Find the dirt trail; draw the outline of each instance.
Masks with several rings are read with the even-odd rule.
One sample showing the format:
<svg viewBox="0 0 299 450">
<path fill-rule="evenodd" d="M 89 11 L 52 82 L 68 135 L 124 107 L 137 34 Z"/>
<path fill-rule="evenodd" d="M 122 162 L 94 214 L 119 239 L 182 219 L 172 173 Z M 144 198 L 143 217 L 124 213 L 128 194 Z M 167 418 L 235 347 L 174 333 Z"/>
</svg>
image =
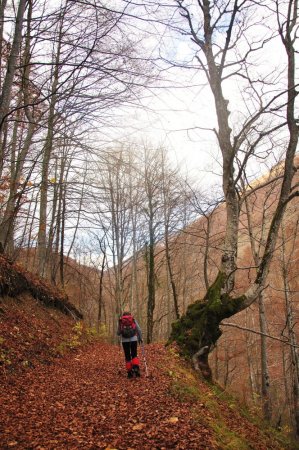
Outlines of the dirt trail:
<svg viewBox="0 0 299 450">
<path fill-rule="evenodd" d="M 127 380 L 123 365 L 123 356 L 118 347 L 101 344 L 96 344 L 83 351 L 69 355 L 50 366 L 40 366 L 26 373 L 22 379 L 16 379 L 6 385 L 1 393 L 1 423 L 0 427 L 1 449 L 13 448 L 18 449 L 162 449 L 176 448 L 181 449 L 213 449 L 212 439 L 208 430 L 190 418 L 188 404 L 183 404 L 169 395 L 169 378 L 162 369 L 166 353 L 162 346 L 154 345 L 146 348 L 150 365 L 150 377 L 146 378 L 143 373 L 141 379 Z"/>
<path fill-rule="evenodd" d="M 142 375 L 141 379 L 128 380 L 124 368 L 123 355 L 119 347 L 106 344 L 96 343 L 55 361 L 48 366 L 44 364 L 28 370 L 22 375 L 4 378 L 0 390 L 0 449 L 69 450 L 81 449 L 154 450 L 173 449 L 190 450 L 235 449 L 276 450 L 281 448 L 240 415 L 237 410 L 229 408 L 226 403 L 215 397 L 207 385 L 195 379 L 163 345 L 155 344 L 145 347 L 149 366 L 150 377 L 145 377 L 143 364 L 141 363 Z M 184 391 L 191 379 L 195 380 L 195 397 L 193 391 L 194 387 Z M 173 389 L 174 383 L 180 381 L 182 390 L 179 394 Z M 242 444 L 238 439 L 242 435 Z"/>
</svg>

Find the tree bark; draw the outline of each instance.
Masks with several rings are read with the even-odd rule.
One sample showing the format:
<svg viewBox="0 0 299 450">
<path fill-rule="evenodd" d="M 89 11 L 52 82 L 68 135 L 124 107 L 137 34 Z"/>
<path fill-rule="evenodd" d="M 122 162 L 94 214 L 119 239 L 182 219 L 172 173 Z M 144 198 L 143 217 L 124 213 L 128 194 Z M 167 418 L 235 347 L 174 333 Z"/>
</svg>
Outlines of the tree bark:
<svg viewBox="0 0 299 450">
<path fill-rule="evenodd" d="M 8 59 L 6 72 L 2 88 L 0 99 L 0 177 L 2 176 L 3 164 L 4 160 L 3 133 L 3 128 L 5 120 L 9 112 L 10 103 L 12 95 L 12 90 L 17 64 L 18 58 L 20 53 L 22 38 L 22 34 L 23 22 L 27 1 L 28 0 L 20 0 L 19 3 L 17 13 L 13 40 L 10 53 Z M 2 15 L 5 7 L 5 2 L 3 2 L 1 6 L 3 7 Z"/>
<path fill-rule="evenodd" d="M 286 317 L 287 329 L 291 346 L 290 348 L 291 354 L 291 360 L 292 364 L 291 368 L 292 374 L 291 378 L 292 380 L 293 406 L 293 415 L 295 423 L 295 432 L 298 437 L 299 435 L 299 360 L 298 343 L 296 334 L 295 329 L 295 320 L 292 302 L 290 294 L 291 290 L 289 282 L 289 263 L 286 259 L 286 242 L 284 230 L 282 230 L 283 238 L 283 242 L 281 247 L 282 261 L 282 274 L 284 287 L 284 291 L 286 310 Z M 296 226 L 296 232 L 298 229 Z M 295 237 L 297 234 L 295 232 Z"/>
<path fill-rule="evenodd" d="M 231 142 L 231 129 L 229 125 L 229 118 L 228 103 L 224 97 L 222 89 L 222 75 L 226 54 L 231 44 L 230 40 L 233 27 L 240 6 L 235 1 L 227 28 L 225 43 L 221 53 L 217 45 L 217 52 L 221 54 L 220 63 L 216 63 L 216 59 L 213 53 L 213 33 L 217 28 L 212 22 L 212 3 L 208 0 L 201 0 L 200 9 L 203 13 L 203 21 L 204 37 L 203 41 L 198 36 L 193 25 L 193 17 L 184 2 L 179 2 L 178 6 L 187 22 L 190 30 L 191 38 L 204 53 L 206 60 L 206 65 L 199 59 L 200 64 L 206 74 L 214 99 L 219 131 L 215 131 L 223 158 L 223 191 L 226 204 L 226 220 L 225 243 L 222 251 L 221 266 L 216 279 L 209 288 L 203 300 L 196 302 L 188 307 L 186 314 L 178 321 L 174 323 L 170 341 L 176 340 L 185 355 L 192 357 L 196 367 L 201 369 L 205 377 L 211 378 L 211 370 L 208 363 L 208 355 L 221 335 L 220 324 L 224 318 L 229 317 L 250 306 L 258 297 L 263 290 L 275 247 L 279 228 L 289 199 L 298 194 L 291 194 L 294 171 L 293 164 L 298 141 L 298 127 L 295 116 L 295 99 L 297 95 L 295 85 L 295 57 L 294 40 L 290 35 L 295 29 L 298 15 L 297 8 L 289 11 L 288 19 L 280 31 L 282 40 L 285 46 L 288 62 L 288 72 L 287 107 L 286 116 L 289 133 L 288 147 L 286 151 L 285 164 L 280 194 L 268 234 L 264 252 L 261 259 L 255 280 L 243 295 L 235 298 L 233 291 L 235 278 L 240 208 L 234 173 L 234 162 L 237 151 L 243 149 L 238 147 L 238 138 Z M 244 163 L 246 162 L 251 149 Z"/>
<path fill-rule="evenodd" d="M 155 257 L 154 253 L 155 249 L 155 245 L 154 228 L 151 201 L 149 203 L 149 221 L 148 225 L 149 235 L 149 242 L 147 250 L 148 254 L 148 288 L 147 311 L 147 344 L 151 343 L 153 339 L 154 316 L 155 304 Z"/>
<path fill-rule="evenodd" d="M 176 320 L 180 318 L 179 305 L 177 291 L 175 282 L 172 268 L 171 263 L 171 258 L 170 254 L 169 243 L 168 226 L 166 224 L 165 235 L 165 250 L 166 260 L 167 270 L 168 272 L 172 295 L 175 314 L 175 318 Z"/>
</svg>

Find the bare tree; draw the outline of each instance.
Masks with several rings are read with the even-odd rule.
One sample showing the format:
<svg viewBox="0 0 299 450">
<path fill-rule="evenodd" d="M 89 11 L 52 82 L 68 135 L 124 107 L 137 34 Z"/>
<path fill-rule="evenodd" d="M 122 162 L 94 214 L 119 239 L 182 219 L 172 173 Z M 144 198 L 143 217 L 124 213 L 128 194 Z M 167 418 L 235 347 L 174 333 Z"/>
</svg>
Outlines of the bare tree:
<svg viewBox="0 0 299 450">
<path fill-rule="evenodd" d="M 29 185 L 34 185 L 35 195 L 39 205 L 36 211 L 39 216 L 37 249 L 40 275 L 47 275 L 47 259 L 51 254 L 55 231 L 60 233 L 60 251 L 64 246 L 63 227 L 59 226 L 66 222 L 58 209 L 64 205 L 67 216 L 68 204 L 65 200 L 68 194 L 65 187 L 51 182 L 55 175 L 57 156 L 64 140 L 75 156 L 68 169 L 72 172 L 72 166 L 79 166 L 82 159 L 83 138 L 91 128 L 96 134 L 95 123 L 97 128 L 112 125 L 116 107 L 134 99 L 136 94 L 155 76 L 154 71 L 144 71 L 145 58 L 141 58 L 138 52 L 141 47 L 132 33 L 128 33 L 128 17 L 121 8 L 110 8 L 94 2 L 64 2 L 60 5 L 51 5 L 47 2 L 24 2 L 20 1 L 11 43 L 2 40 L 1 66 L 4 79 L 0 101 L 1 141 L 0 164 L 11 183 L 6 203 L 2 205 L 1 226 L 1 240 L 5 247 L 12 246 L 15 224 L 21 212 L 16 206 L 26 202 L 25 188 L 20 189 L 19 180 L 30 172 Z M 1 4 L 1 34 L 10 12 L 4 0 Z M 92 162 L 91 154 L 99 150 L 88 148 L 83 157 Z M 54 225 L 55 217 L 60 217 L 60 224 Z M 28 12 L 26 23 L 24 19 L 26 7 Z M 35 243 L 35 238 L 29 237 L 31 244 Z M 144 64 L 141 70 L 140 61 Z"/>
<path fill-rule="evenodd" d="M 267 221 L 269 223 L 269 214 L 271 218 L 271 207 L 277 196 L 276 194 L 277 190 L 275 184 L 276 184 L 272 174 L 270 173 L 269 180 L 271 180 L 271 184 L 265 193 L 263 204 L 259 209 L 262 209 L 261 217 L 258 217 L 258 225 L 254 223 L 253 212 L 256 208 L 256 195 L 254 192 L 252 196 L 245 195 L 243 198 L 245 205 L 247 224 L 245 228 L 249 235 L 252 254 L 255 267 L 258 268 L 260 261 L 260 256 L 265 243 Z M 263 291 L 258 294 L 259 320 L 261 335 L 261 392 L 262 406 L 264 417 L 270 421 L 272 414 L 272 409 L 270 393 L 270 379 L 268 363 L 267 346 L 267 322 L 264 295 Z M 243 188 L 245 193 L 245 182 Z"/>
<path fill-rule="evenodd" d="M 299 193 L 292 184 L 294 172 L 294 158 L 298 140 L 298 127 L 295 117 L 295 99 L 297 94 L 295 80 L 295 42 L 297 22 L 297 0 L 288 2 L 280 7 L 276 1 L 271 4 L 277 8 L 278 24 L 278 31 L 286 51 L 287 63 L 287 87 L 274 96 L 263 99 L 262 94 L 258 96 L 259 102 L 258 107 L 241 125 L 239 131 L 233 134 L 227 100 L 225 96 L 224 83 L 229 78 L 241 76 L 248 81 L 248 86 L 256 89 L 251 91 L 253 96 L 257 88 L 246 64 L 249 56 L 264 45 L 265 41 L 255 44 L 253 39 L 247 34 L 248 47 L 242 45 L 241 38 L 246 34 L 249 14 L 252 7 L 257 15 L 260 9 L 254 4 L 236 1 L 220 5 L 216 2 L 205 0 L 188 5 L 182 0 L 176 1 L 178 10 L 187 27 L 183 30 L 189 36 L 196 49 L 195 57 L 206 76 L 214 99 L 218 128 L 215 132 L 219 147 L 221 151 L 223 172 L 222 177 L 223 192 L 226 204 L 226 223 L 225 240 L 222 252 L 220 269 L 216 279 L 208 289 L 203 301 L 199 301 L 189 307 L 185 316 L 174 325 L 171 339 L 177 341 L 185 353 L 193 357 L 194 364 L 208 378 L 212 377 L 208 362 L 208 356 L 221 334 L 219 326 L 224 318 L 229 317 L 251 305 L 263 290 L 277 238 L 278 230 L 287 205 Z M 247 291 L 240 295 L 234 295 L 240 207 L 240 192 L 237 185 L 249 159 L 262 145 L 266 145 L 267 137 L 286 126 L 288 130 L 288 140 L 286 146 L 282 185 L 276 208 L 268 232 L 264 249 L 257 272 L 256 278 Z M 281 120 L 267 123 L 266 116 L 274 111 L 280 111 Z M 236 170 L 235 162 L 242 156 L 240 170 Z M 249 151 L 244 152 L 244 142 L 250 142 Z M 225 35 L 220 34 L 225 21 Z"/>
<path fill-rule="evenodd" d="M 162 211 L 161 184 L 162 180 L 161 167 L 161 153 L 160 149 L 153 149 L 145 145 L 143 149 L 142 158 L 140 162 L 140 166 L 144 179 L 144 203 L 142 208 L 142 212 L 147 228 L 145 241 L 145 257 L 146 265 L 148 294 L 147 303 L 147 343 L 152 342 L 153 338 L 154 318 L 154 314 L 156 303 L 156 284 L 155 251 L 155 246 L 159 238 L 161 232 L 162 216 Z"/>
<path fill-rule="evenodd" d="M 165 151 L 162 154 L 162 175 L 161 186 L 163 206 L 163 213 L 165 254 L 167 273 L 167 277 L 169 281 L 170 288 L 172 295 L 173 308 L 170 308 L 169 313 L 169 319 L 173 315 L 171 310 L 174 309 L 175 319 L 179 319 L 180 315 L 178 291 L 175 278 L 173 261 L 171 247 L 172 249 L 171 241 L 174 241 L 174 234 L 180 229 L 183 219 L 180 213 L 181 211 L 182 205 L 187 194 L 181 181 L 178 168 L 173 169 L 168 166 Z"/>
<path fill-rule="evenodd" d="M 5 76 L 4 78 L 0 100 L 0 176 L 2 175 L 4 158 L 4 153 L 3 130 L 5 121 L 10 112 L 10 104 L 12 93 L 14 79 L 21 47 L 23 23 L 27 0 L 20 0 L 18 7 L 15 24 L 14 34 L 10 52 L 8 57 Z M 6 2 L 2 2 L 1 9 L 2 17 L 3 19 Z"/>
<path fill-rule="evenodd" d="M 21 198 L 27 186 L 21 184 L 21 180 L 25 175 L 23 171 L 37 125 L 38 120 L 40 117 L 40 110 L 32 111 L 30 107 L 23 110 L 19 107 L 24 104 L 30 104 L 38 94 L 30 78 L 30 46 L 31 40 L 30 35 L 32 24 L 32 5 L 29 1 L 27 13 L 27 24 L 24 48 L 20 57 L 22 71 L 16 76 L 18 90 L 16 94 L 16 112 L 10 112 L 10 115 L 13 120 L 13 126 L 10 143 L 7 136 L 5 140 L 10 149 L 10 167 L 9 174 L 10 186 L 8 195 L 1 220 L 0 235 L 0 240 L 4 249 L 12 256 L 14 248 L 14 226 L 15 220 L 22 202 Z M 4 122 L 2 127 L 3 135 L 6 122 Z M 34 168 L 35 162 L 33 162 L 30 172 Z M 2 139 L 2 145 L 4 151 L 5 144 Z M 4 157 L 2 160 L 2 169 L 4 166 Z M 27 121 L 27 128 L 24 126 Z M 8 131 L 6 126 L 6 136 Z M 27 176 L 27 181 L 31 178 Z"/>
<path fill-rule="evenodd" d="M 292 288 L 294 275 L 291 270 L 291 263 L 295 257 L 296 242 L 298 238 L 298 231 L 299 221 L 297 220 L 294 227 L 291 231 L 291 235 L 288 240 L 287 236 L 290 232 L 288 232 L 286 223 L 282 223 L 281 230 L 282 244 L 280 248 L 281 257 L 280 262 L 283 282 L 286 314 L 286 327 L 287 336 L 291 345 L 290 347 L 291 359 L 291 377 L 292 414 L 295 424 L 295 432 L 298 437 L 299 435 L 299 364 L 298 343 L 295 328 L 296 315 L 293 298 L 294 291 Z M 292 242 L 288 242 L 289 239 Z"/>
</svg>

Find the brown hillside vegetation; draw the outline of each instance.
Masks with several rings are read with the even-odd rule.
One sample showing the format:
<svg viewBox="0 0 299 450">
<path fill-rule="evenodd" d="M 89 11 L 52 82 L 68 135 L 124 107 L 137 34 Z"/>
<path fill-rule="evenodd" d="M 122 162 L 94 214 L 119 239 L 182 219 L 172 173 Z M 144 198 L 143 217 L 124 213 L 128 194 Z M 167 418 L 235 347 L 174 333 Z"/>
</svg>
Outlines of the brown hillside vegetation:
<svg viewBox="0 0 299 450">
<path fill-rule="evenodd" d="M 119 347 L 99 342 L 87 343 L 79 323 L 75 324 L 71 317 L 34 299 L 28 293 L 14 297 L 2 297 L 0 307 L 0 375 L 1 379 L 0 396 L 1 400 L 0 421 L 1 449 L 114 449 L 122 450 L 159 449 L 244 449 L 275 450 L 295 447 L 283 441 L 283 435 L 276 439 L 270 431 L 263 430 L 247 418 L 245 413 L 235 401 L 227 398 L 224 392 L 199 380 L 197 376 L 184 361 L 180 359 L 174 347 L 166 349 L 162 344 L 153 344 L 145 347 L 149 376 L 145 376 L 143 364 L 141 378 L 137 380 L 128 380 L 125 373 L 122 353 Z"/>
</svg>

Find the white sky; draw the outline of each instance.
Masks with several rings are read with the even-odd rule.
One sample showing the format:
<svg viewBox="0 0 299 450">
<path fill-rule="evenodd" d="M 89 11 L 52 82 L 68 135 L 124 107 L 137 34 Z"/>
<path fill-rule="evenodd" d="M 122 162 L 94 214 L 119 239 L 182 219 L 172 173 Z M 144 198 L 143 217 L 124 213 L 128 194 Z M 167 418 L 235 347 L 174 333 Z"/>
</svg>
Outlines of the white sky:
<svg viewBox="0 0 299 450">
<path fill-rule="evenodd" d="M 219 152 L 214 133 L 200 128 L 217 128 L 213 97 L 202 73 L 198 71 L 181 69 L 177 68 L 166 73 L 166 84 L 176 84 L 177 87 L 161 88 L 155 88 L 145 93 L 144 98 L 139 99 L 141 108 L 124 108 L 119 111 L 115 123 L 121 125 L 116 135 L 119 140 L 148 141 L 152 144 L 162 145 L 168 148 L 173 156 L 190 174 L 199 178 L 203 184 L 212 184 L 221 179 L 211 175 L 211 169 L 215 173 L 221 173 L 221 156 Z M 279 38 L 267 47 L 256 65 L 256 73 L 264 74 L 281 68 L 284 56 L 284 52 Z M 172 38 L 168 40 L 167 56 L 179 60 L 190 59 L 190 41 L 185 38 Z M 239 112 L 239 102 L 242 85 L 238 85 L 235 81 L 226 85 L 225 97 L 230 100 L 229 107 L 235 120 Z M 251 32 L 254 40 L 258 42 L 258 31 L 263 35 L 269 32 L 264 23 L 257 23 Z M 152 25 L 148 23 L 149 33 L 146 43 L 147 47 L 158 46 L 159 44 L 150 29 Z M 244 107 L 240 105 L 240 113 Z M 193 87 L 184 87 L 193 85 Z"/>
</svg>

